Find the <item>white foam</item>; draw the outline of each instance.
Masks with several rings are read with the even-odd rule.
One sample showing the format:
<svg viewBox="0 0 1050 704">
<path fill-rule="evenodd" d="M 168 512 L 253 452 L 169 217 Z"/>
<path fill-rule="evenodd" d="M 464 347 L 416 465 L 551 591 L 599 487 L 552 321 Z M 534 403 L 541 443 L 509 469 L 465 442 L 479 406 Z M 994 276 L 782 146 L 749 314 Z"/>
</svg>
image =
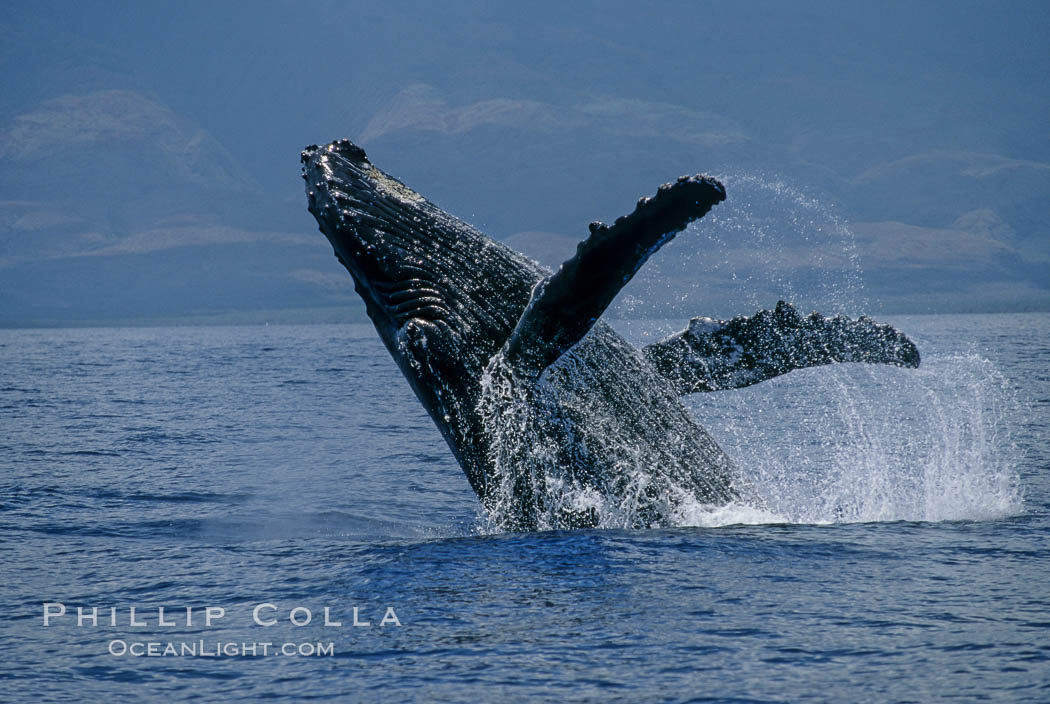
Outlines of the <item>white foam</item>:
<svg viewBox="0 0 1050 704">
<path fill-rule="evenodd" d="M 790 522 L 786 517 L 768 510 L 747 505 L 734 503 L 722 506 L 712 506 L 693 503 L 686 503 L 675 514 L 675 525 L 683 527 L 720 527 L 738 525 L 782 524 Z"/>
<path fill-rule="evenodd" d="M 700 411 L 714 420 L 707 426 L 751 479 L 771 512 L 795 523 L 986 520 L 1018 514 L 1024 510 L 1018 471 L 1021 456 L 1010 432 L 1010 420 L 1016 400 L 994 364 L 974 354 L 926 359 L 919 371 L 863 365 L 841 365 L 797 371 L 781 379 L 726 395 Z"/>
</svg>

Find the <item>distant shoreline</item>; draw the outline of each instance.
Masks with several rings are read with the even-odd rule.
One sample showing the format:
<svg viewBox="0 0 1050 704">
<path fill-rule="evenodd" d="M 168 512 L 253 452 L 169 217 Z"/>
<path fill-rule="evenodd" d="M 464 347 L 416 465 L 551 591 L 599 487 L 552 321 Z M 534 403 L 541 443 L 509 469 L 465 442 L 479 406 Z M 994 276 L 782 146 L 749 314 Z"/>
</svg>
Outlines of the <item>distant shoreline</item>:
<svg viewBox="0 0 1050 704">
<path fill-rule="evenodd" d="M 170 317 L 110 319 L 89 319 L 75 320 L 45 319 L 21 321 L 0 321 L 0 330 L 16 330 L 82 328 L 144 328 L 167 327 L 228 327 L 316 325 L 371 324 L 363 310 L 356 307 L 322 308 L 237 312 Z M 929 311 L 907 310 L 892 308 L 864 314 L 880 319 L 893 317 L 934 316 L 1035 315 L 1050 313 L 1050 305 L 1028 309 Z M 684 324 L 689 318 L 705 313 L 697 312 L 692 315 L 663 315 L 607 316 L 611 321 L 647 320 L 673 322 Z M 837 311 L 821 311 L 833 315 Z M 733 316 L 712 316 L 726 318 Z"/>
</svg>

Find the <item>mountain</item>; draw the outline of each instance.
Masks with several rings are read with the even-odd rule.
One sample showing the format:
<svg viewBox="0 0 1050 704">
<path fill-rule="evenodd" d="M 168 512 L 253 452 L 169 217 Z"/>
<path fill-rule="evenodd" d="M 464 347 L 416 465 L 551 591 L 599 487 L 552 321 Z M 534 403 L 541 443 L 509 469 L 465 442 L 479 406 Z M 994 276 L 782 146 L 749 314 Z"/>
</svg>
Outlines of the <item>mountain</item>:
<svg viewBox="0 0 1050 704">
<path fill-rule="evenodd" d="M 0 274 L 2 278 L 0 324 L 61 324 L 226 314 L 292 306 L 345 305 L 353 300 L 350 285 L 334 286 L 324 276 L 331 254 L 324 240 L 307 232 L 267 229 L 268 196 L 228 151 L 203 129 L 146 96 L 129 91 L 114 90 L 53 98 L 12 119 L 0 133 L 0 179 L 6 199 L 0 202 Z"/>
<path fill-rule="evenodd" d="M 659 184 L 686 173 L 707 172 L 726 181 L 730 199 L 646 266 L 617 303 L 613 314 L 732 315 L 788 297 L 802 306 L 856 312 L 1050 309 L 1050 144 L 1047 140 L 1050 11 L 1044 2 L 970 3 L 958 13 L 906 2 L 844 7 L 830 2 L 660 5 L 643 9 L 625 0 L 507 6 L 470 0 L 441 8 L 427 2 L 351 3 L 322 0 L 307 12 L 293 5 L 186 0 L 177 13 L 146 3 L 12 2 L 0 19 L 0 67 L 6 78 L 0 98 L 0 325 L 27 325 L 160 321 L 361 319 L 363 307 L 307 211 L 298 172 L 299 149 L 345 136 L 364 144 L 373 162 L 482 230 L 555 267 L 596 220 L 612 221 Z"/>
<path fill-rule="evenodd" d="M 853 174 L 804 159 L 798 149 L 783 150 L 730 119 L 673 105 L 596 97 L 565 107 L 497 98 L 458 106 L 431 86 L 412 85 L 380 108 L 363 133 L 373 159 L 414 185 L 432 183 L 428 195 L 552 269 L 570 256 L 591 219 L 611 220 L 631 210 L 637 197 L 651 193 L 657 184 L 701 164 L 728 184 L 729 201 L 648 265 L 632 288 L 635 303 L 613 309 L 617 314 L 689 315 L 681 301 L 694 299 L 724 315 L 735 315 L 734 300 L 766 305 L 780 297 L 793 297 L 816 307 L 846 308 L 847 279 L 862 281 L 867 309 L 908 312 L 1041 309 L 1050 304 L 1050 230 L 1046 224 L 1050 199 L 1050 165 L 978 152 L 935 150 L 875 162 Z M 712 224 L 728 208 L 736 230 Z M 844 232 L 836 241 L 820 234 L 821 228 Z M 429 155 L 431 167 L 411 161 L 421 152 Z M 689 266 L 663 262 L 664 257 L 690 262 Z M 732 282 L 747 280 L 751 289 L 742 290 Z M 769 300 L 753 300 L 760 291 Z"/>
</svg>

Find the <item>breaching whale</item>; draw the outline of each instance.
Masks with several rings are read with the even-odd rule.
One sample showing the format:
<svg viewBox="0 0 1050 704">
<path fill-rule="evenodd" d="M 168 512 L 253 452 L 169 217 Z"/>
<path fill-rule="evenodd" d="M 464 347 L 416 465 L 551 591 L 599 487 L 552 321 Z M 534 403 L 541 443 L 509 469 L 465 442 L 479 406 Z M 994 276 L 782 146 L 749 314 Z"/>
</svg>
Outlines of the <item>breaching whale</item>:
<svg viewBox="0 0 1050 704">
<path fill-rule="evenodd" d="M 742 387 L 798 368 L 846 361 L 918 366 L 919 351 L 902 333 L 866 318 L 803 316 L 783 301 L 774 309 L 724 322 L 695 317 L 683 332 L 638 351 L 601 319 L 602 313 L 647 259 L 688 225 L 727 197 L 723 185 L 712 178 L 692 175 L 664 185 L 611 225 L 595 222 L 573 256 L 554 273 L 445 212 L 396 179 L 373 166 L 361 147 L 342 139 L 324 147 L 308 146 L 301 155 L 310 211 L 349 272 L 382 341 L 444 437 L 486 510 L 500 529 L 521 530 L 593 526 L 650 527 L 674 524 L 684 510 L 742 502 L 761 506 L 761 499 L 734 464 L 679 400 L 682 394 Z"/>
</svg>

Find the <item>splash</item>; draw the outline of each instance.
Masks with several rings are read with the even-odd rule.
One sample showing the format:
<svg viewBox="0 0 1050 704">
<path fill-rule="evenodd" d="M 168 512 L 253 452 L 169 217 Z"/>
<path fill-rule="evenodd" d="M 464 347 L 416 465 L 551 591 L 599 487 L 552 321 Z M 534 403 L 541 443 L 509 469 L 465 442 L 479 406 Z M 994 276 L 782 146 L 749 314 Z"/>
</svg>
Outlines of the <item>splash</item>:
<svg viewBox="0 0 1050 704">
<path fill-rule="evenodd" d="M 919 370 L 848 364 L 802 370 L 748 389 L 691 398 L 691 404 L 730 455 L 755 483 L 768 509 L 774 516 L 805 523 L 913 520 L 929 521 L 991 519 L 1018 513 L 1024 508 L 1018 473 L 1020 453 L 1009 429 L 1019 403 L 995 365 L 976 353 L 931 356 L 926 349 Z M 688 240 L 695 251 L 682 253 L 684 262 L 704 258 L 715 272 L 730 272 L 728 294 L 761 307 L 769 302 L 753 300 L 772 293 L 828 312 L 864 313 L 873 307 L 865 293 L 854 234 L 832 207 L 777 178 L 743 173 L 724 178 L 734 197 Z M 689 296 L 680 296 L 679 315 L 697 315 Z M 705 281 L 696 283 L 697 292 L 712 284 Z"/>
<path fill-rule="evenodd" d="M 749 388 L 688 396 L 685 403 L 751 484 L 744 501 L 716 504 L 699 501 L 668 468 L 676 463 L 666 457 L 680 439 L 665 437 L 662 452 L 615 443 L 633 435 L 616 426 L 625 409 L 618 406 L 615 393 L 597 400 L 590 394 L 564 394 L 564 390 L 593 384 L 594 369 L 568 367 L 563 386 L 521 384 L 495 359 L 483 379 L 482 414 L 496 431 L 490 454 L 503 482 L 481 530 L 507 529 L 514 516 L 530 515 L 539 529 L 570 527 L 574 524 L 619 527 L 654 525 L 643 512 L 658 510 L 662 525 L 715 527 L 736 524 L 983 520 L 1015 515 L 1024 509 L 1018 472 L 1021 456 L 1009 430 L 1018 402 L 994 364 L 975 353 L 936 356 L 925 351 L 919 370 L 872 365 L 843 364 L 800 370 Z M 732 197 L 698 227 L 674 243 L 675 256 L 660 257 L 622 293 L 618 313 L 674 313 L 675 323 L 617 324 L 626 337 L 645 344 L 678 330 L 683 320 L 701 314 L 749 314 L 782 298 L 831 313 L 855 315 L 872 309 L 865 295 L 854 235 L 830 207 L 779 180 L 753 175 L 725 176 Z M 598 475 L 580 476 L 572 469 L 587 445 L 571 434 L 590 427 L 602 441 L 601 456 L 613 458 Z M 607 378 L 632 373 L 632 383 L 662 394 L 667 382 L 651 372 L 641 377 L 627 368 L 608 370 Z"/>
<path fill-rule="evenodd" d="M 871 312 L 872 308 L 865 293 L 855 234 L 830 205 L 775 176 L 731 173 L 717 176 L 725 183 L 729 197 L 719 207 L 676 239 L 661 256 L 654 258 L 624 290 L 614 312 L 621 318 L 689 318 L 699 315 L 729 317 L 768 308 L 781 299 L 794 303 L 803 311 L 816 310 L 853 316 Z"/>
<path fill-rule="evenodd" d="M 694 400 L 695 411 L 708 419 L 708 427 L 756 485 L 770 512 L 795 523 L 902 521 L 989 520 L 1017 514 L 1024 509 L 1018 473 L 1019 450 L 1008 429 L 1018 404 L 1012 390 L 992 363 L 974 354 L 926 358 L 920 370 L 905 370 L 848 364 L 798 371 L 760 386 Z"/>
</svg>

